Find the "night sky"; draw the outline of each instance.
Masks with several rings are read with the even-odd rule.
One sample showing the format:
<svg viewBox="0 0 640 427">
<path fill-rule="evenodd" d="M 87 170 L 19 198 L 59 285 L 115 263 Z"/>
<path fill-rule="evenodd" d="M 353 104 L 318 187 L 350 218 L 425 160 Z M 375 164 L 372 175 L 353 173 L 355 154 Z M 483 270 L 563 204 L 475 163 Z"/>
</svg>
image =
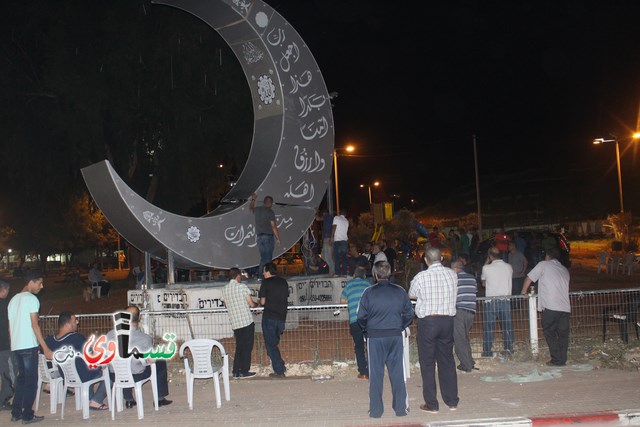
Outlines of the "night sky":
<svg viewBox="0 0 640 427">
<path fill-rule="evenodd" d="M 637 19 L 640 14 L 640 1 L 501 1 L 401 2 L 325 0 L 303 1 L 266 1 L 293 25 L 310 47 L 323 73 L 329 91 L 338 91 L 334 111 L 337 148 L 353 143 L 363 157 L 339 158 L 341 199 L 367 201 L 366 192 L 357 187 L 379 179 L 387 193 L 418 199 L 424 205 L 433 205 L 462 186 L 475 184 L 472 135 L 476 135 L 481 183 L 483 176 L 539 169 L 542 176 L 570 170 L 593 176 L 593 185 L 611 188 L 610 197 L 602 202 L 618 208 L 614 145 L 592 146 L 593 138 L 614 133 L 623 139 L 636 129 L 640 103 L 640 55 Z M 638 151 L 621 140 L 623 178 L 627 206 L 636 206 L 633 195 L 640 184 L 636 167 Z"/>
<path fill-rule="evenodd" d="M 591 140 L 614 133 L 620 140 L 626 211 L 640 211 L 640 198 L 634 197 L 640 184 L 637 162 L 640 152 L 627 138 L 637 129 L 640 106 L 640 55 L 638 29 L 640 1 L 533 0 L 412 2 L 361 0 L 267 0 L 300 34 L 315 57 L 330 92 L 338 92 L 333 108 L 336 148 L 355 145 L 356 156 L 339 158 L 340 204 L 355 213 L 368 210 L 368 193 L 358 185 L 381 181 L 381 187 L 373 191 L 374 201 L 396 196 L 396 207 L 406 206 L 411 198 L 417 201 L 414 207 L 433 207 L 457 194 L 466 193 L 468 211 L 475 212 L 473 135 L 477 142 L 480 183 L 484 195 L 495 176 L 505 176 L 512 186 L 497 189 L 512 194 L 520 184 L 518 173 L 526 173 L 531 187 L 531 177 L 562 183 L 545 187 L 545 192 L 573 192 L 578 186 L 594 195 L 587 203 L 606 207 L 607 212 L 616 212 L 619 206 L 614 144 L 593 146 Z M 109 62 L 110 48 L 130 44 L 130 38 L 141 37 L 133 25 L 119 27 L 118 21 L 147 24 L 147 29 L 168 16 L 146 0 L 121 0 L 114 2 L 61 2 L 65 8 L 34 0 L 13 3 L 5 17 L 20 16 L 26 23 L 5 22 L 5 45 L 10 47 L 15 28 L 36 32 L 28 18 L 44 4 L 62 18 L 63 34 L 72 41 L 37 56 L 48 67 L 74 46 L 90 46 L 96 53 L 87 57 L 102 64 L 101 54 L 113 70 L 120 66 Z M 208 30 L 199 19 L 171 7 L 181 34 L 196 35 Z M 89 88 L 96 68 L 90 62 L 71 71 L 89 75 L 81 81 Z M 146 38 L 175 49 L 166 35 L 141 32 Z M 152 73 L 166 75 L 170 67 L 158 67 L 144 71 L 150 82 Z M 72 96 L 75 82 L 70 78 L 60 90 Z M 81 36 L 95 22 L 102 26 L 90 36 Z M 83 161 L 100 161 L 105 157 L 98 148 L 94 157 Z M 583 182 L 570 184 L 565 175 L 582 177 Z M 10 70 L 14 59 L 6 52 L 5 65 Z M 243 96 L 230 83 L 226 91 Z M 199 56 L 188 58 L 198 70 Z M 47 31 L 57 31 L 55 21 Z M 139 75 L 133 73 L 129 83 L 134 82 Z M 147 62 L 155 59 L 145 51 Z M 216 49 L 207 60 L 214 61 Z"/>
</svg>

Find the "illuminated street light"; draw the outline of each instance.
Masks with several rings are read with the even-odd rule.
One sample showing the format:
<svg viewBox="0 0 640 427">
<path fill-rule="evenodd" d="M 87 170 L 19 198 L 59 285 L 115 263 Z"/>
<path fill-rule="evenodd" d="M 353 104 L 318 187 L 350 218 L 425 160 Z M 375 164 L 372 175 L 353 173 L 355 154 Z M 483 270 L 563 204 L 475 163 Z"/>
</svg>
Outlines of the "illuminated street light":
<svg viewBox="0 0 640 427">
<path fill-rule="evenodd" d="M 360 188 L 364 188 L 367 187 L 368 189 L 368 193 L 370 208 L 372 204 L 372 197 L 371 186 L 370 184 L 364 185 L 366 184 L 360 184 Z M 380 185 L 380 181 L 376 181 L 371 184 L 375 187 L 377 187 Z"/>
<path fill-rule="evenodd" d="M 617 138 L 614 135 L 612 139 L 597 138 L 593 140 L 593 144 L 596 145 L 607 143 L 615 143 L 616 155 L 616 159 L 618 179 L 618 183 L 620 203 L 620 213 L 624 213 L 624 208 L 623 193 L 622 182 L 621 167 L 620 158 L 619 143 Z M 640 133 L 637 132 L 632 135 L 630 139 L 635 140 L 640 139 Z"/>
</svg>

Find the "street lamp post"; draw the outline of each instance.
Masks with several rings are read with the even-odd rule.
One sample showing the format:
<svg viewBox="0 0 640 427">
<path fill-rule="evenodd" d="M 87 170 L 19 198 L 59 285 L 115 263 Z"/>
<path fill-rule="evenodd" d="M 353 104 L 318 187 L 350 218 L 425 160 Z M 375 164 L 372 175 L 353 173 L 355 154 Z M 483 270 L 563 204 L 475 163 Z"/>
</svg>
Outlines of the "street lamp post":
<svg viewBox="0 0 640 427">
<path fill-rule="evenodd" d="M 617 170 L 619 195 L 620 203 L 620 213 L 624 213 L 623 187 L 622 186 L 621 164 L 620 159 L 620 152 L 618 139 L 614 135 L 613 139 L 597 138 L 593 140 L 593 144 L 596 145 L 607 143 L 615 143 L 616 157 Z M 640 139 L 640 133 L 635 133 L 630 139 Z"/>
<path fill-rule="evenodd" d="M 370 209 L 372 205 L 372 197 L 371 186 L 372 185 L 368 184 L 366 186 L 368 189 L 368 194 Z M 374 187 L 378 187 L 380 184 L 379 180 L 372 183 Z M 360 188 L 364 188 L 365 186 L 365 184 L 360 184 Z"/>
<path fill-rule="evenodd" d="M 333 177 L 335 188 L 336 214 L 340 214 L 339 197 L 339 193 L 338 170 L 338 156 L 340 155 L 338 152 L 339 148 L 333 149 L 333 159 L 334 179 Z M 328 193 L 327 191 L 327 204 L 329 212 L 333 214 L 333 201 L 331 195 L 331 188 L 332 186 L 330 182 Z M 349 153 L 354 152 L 355 147 L 351 145 L 348 146 L 343 149 Z"/>
</svg>

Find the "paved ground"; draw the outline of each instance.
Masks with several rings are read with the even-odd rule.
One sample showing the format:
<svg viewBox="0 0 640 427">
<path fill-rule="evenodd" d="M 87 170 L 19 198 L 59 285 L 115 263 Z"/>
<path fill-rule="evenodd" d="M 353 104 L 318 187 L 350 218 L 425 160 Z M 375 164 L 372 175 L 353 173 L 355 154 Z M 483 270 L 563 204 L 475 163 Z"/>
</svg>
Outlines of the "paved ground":
<svg viewBox="0 0 640 427">
<path fill-rule="evenodd" d="M 385 412 L 381 420 L 368 418 L 368 381 L 357 379 L 353 368 L 333 369 L 333 378 L 324 380 L 300 379 L 273 380 L 263 377 L 237 381 L 231 380 L 231 401 L 223 401 L 220 410 L 215 407 L 214 390 L 211 380 L 196 381 L 194 410 L 189 410 L 186 397 L 186 388 L 181 377 L 174 378 L 170 385 L 172 405 L 153 410 L 149 385 L 145 386 L 144 396 L 145 418 L 139 422 L 135 408 L 116 413 L 115 421 L 111 421 L 110 412 L 92 411 L 90 420 L 82 420 L 81 411 L 75 410 L 72 398 L 68 398 L 65 419 L 60 421 L 60 413 L 49 414 L 47 394 L 37 413 L 45 416 L 45 422 L 40 424 L 76 426 L 89 424 L 138 425 L 151 426 L 168 425 L 193 426 L 211 423 L 222 425 L 281 426 L 378 426 L 441 425 L 445 422 L 460 421 L 455 425 L 471 425 L 463 420 L 476 420 L 475 425 L 532 425 L 528 424 L 504 424 L 506 418 L 528 417 L 534 419 L 533 425 L 553 425 L 570 422 L 589 421 L 589 425 L 604 425 L 606 418 L 617 412 L 639 413 L 640 404 L 640 373 L 620 370 L 600 369 L 593 365 L 573 365 L 551 369 L 544 364 L 532 362 L 526 363 L 507 362 L 502 364 L 489 360 L 480 360 L 480 370 L 469 374 L 461 372 L 458 377 L 461 402 L 457 411 L 452 412 L 441 402 L 440 414 L 434 415 L 421 412 L 418 408 L 422 402 L 419 370 L 415 369 L 407 382 L 410 404 L 410 414 L 405 417 L 396 417 L 390 406 L 390 384 L 385 380 Z M 0 413 L 0 424 L 9 426 L 9 412 Z M 478 424 L 477 420 L 496 419 Z"/>
</svg>

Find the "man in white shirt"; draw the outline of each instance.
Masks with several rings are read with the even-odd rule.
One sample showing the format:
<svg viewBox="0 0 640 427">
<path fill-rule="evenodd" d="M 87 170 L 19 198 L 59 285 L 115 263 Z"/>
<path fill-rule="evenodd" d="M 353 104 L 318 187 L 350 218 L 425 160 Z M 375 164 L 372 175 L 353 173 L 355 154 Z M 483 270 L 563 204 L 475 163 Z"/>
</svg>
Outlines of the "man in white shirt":
<svg viewBox="0 0 640 427">
<path fill-rule="evenodd" d="M 345 215 L 345 211 L 341 210 L 339 214 L 334 217 L 332 225 L 332 230 L 331 239 L 333 243 L 333 255 L 335 267 L 335 274 L 343 276 L 347 275 L 347 262 L 348 240 L 348 234 L 349 222 Z"/>
<path fill-rule="evenodd" d="M 374 259 L 373 264 L 374 264 L 380 261 L 387 261 L 388 263 L 388 260 L 385 253 L 382 251 L 381 246 L 378 242 L 373 245 L 373 252 Z"/>
<path fill-rule="evenodd" d="M 494 246 L 489 249 L 487 263 L 483 266 L 481 276 L 482 284 L 486 288 L 485 295 L 488 299 L 484 301 L 483 314 L 483 322 L 484 332 L 482 357 L 493 357 L 492 347 L 496 320 L 500 320 L 505 355 L 511 355 L 513 351 L 513 335 L 510 300 L 507 296 L 511 295 L 512 285 L 513 268 L 502 259 L 501 252 L 497 247 Z"/>
</svg>

